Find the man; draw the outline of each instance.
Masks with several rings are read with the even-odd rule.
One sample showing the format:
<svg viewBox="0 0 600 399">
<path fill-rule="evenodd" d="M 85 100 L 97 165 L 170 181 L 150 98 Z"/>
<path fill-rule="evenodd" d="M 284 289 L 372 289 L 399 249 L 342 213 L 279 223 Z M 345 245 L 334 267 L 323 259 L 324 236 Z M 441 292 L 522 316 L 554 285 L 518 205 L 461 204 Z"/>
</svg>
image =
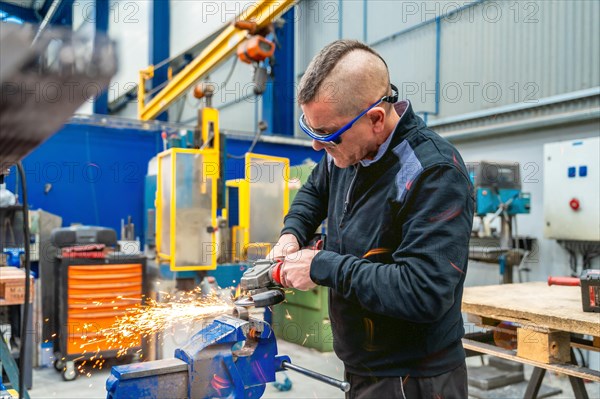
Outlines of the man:
<svg viewBox="0 0 600 399">
<path fill-rule="evenodd" d="M 397 102 L 398 92 L 390 82 L 386 63 L 373 49 L 357 41 L 339 40 L 328 45 L 311 61 L 300 83 L 298 97 L 303 113 L 299 122 L 303 131 L 313 138 L 313 149 L 327 152 L 296 197 L 285 220 L 281 236 L 270 256 L 286 256 L 282 271 L 283 286 L 306 290 L 318 285 L 329 286 L 331 319 L 336 354 L 344 362 L 347 378 L 351 385 L 350 398 L 467 398 L 465 355 L 461 342 L 464 330 L 460 311 L 474 204 L 470 180 L 463 161 L 454 147 L 432 131 L 414 114 L 408 101 Z M 325 218 L 327 222 L 327 239 L 324 251 L 302 249 Z"/>
</svg>

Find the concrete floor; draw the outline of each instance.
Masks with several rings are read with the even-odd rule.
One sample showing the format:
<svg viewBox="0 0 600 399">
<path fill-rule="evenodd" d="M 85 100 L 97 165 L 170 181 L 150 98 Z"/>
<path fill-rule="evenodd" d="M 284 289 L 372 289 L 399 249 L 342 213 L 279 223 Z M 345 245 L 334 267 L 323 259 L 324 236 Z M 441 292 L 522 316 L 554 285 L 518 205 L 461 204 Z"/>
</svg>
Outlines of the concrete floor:
<svg viewBox="0 0 600 399">
<path fill-rule="evenodd" d="M 32 399 L 58 398 L 63 399 L 106 398 L 105 383 L 110 373 L 110 367 L 99 371 L 95 369 L 89 377 L 81 375 L 75 381 L 65 382 L 57 371 L 52 368 L 34 370 L 33 379 L 33 389 L 29 392 Z M 311 369 L 336 378 L 341 379 L 343 375 L 343 366 L 340 360 L 332 353 L 323 353 L 280 340 L 278 344 L 280 353 L 289 355 L 295 364 Z M 279 391 L 269 384 L 262 398 L 308 398 L 343 398 L 344 394 L 338 389 L 316 381 L 292 371 L 288 371 L 287 375 L 292 381 L 292 390 L 285 392 Z M 570 399 L 574 397 L 569 381 L 565 376 L 547 373 L 543 383 L 562 389 L 563 393 L 552 398 Z M 600 384 L 585 384 L 590 398 L 600 398 Z M 467 360 L 469 366 L 477 366 L 481 364 L 480 358 L 471 358 Z M 531 373 L 532 368 L 526 366 L 525 371 L 526 379 Z M 283 381 L 283 375 L 278 372 L 278 381 Z M 501 399 L 513 399 L 511 398 L 497 398 Z"/>
<path fill-rule="evenodd" d="M 562 390 L 561 394 L 556 395 L 549 397 L 552 399 L 574 399 L 575 397 L 571 386 L 568 377 L 562 374 L 555 374 L 557 373 L 547 371 L 542 382 L 543 386 L 544 385 Z M 590 399 L 600 399 L 600 383 L 586 383 L 585 386 Z M 482 365 L 488 361 L 486 360 L 482 364 L 482 358 L 480 357 L 467 358 L 467 363 L 468 369 Z M 526 381 L 528 381 L 533 371 L 533 367 L 525 364 L 524 369 L 524 374 Z M 515 397 L 499 394 L 495 396 L 492 395 L 493 399 L 519 399 L 523 396 Z M 486 359 L 487 356 L 482 357 Z"/>
</svg>

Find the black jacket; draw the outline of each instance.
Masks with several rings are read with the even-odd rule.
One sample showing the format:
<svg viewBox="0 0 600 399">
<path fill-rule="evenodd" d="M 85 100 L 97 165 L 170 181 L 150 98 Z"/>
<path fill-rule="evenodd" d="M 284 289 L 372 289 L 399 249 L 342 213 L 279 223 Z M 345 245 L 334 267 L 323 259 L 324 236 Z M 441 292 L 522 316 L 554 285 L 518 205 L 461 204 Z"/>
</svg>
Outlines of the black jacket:
<svg viewBox="0 0 600 399">
<path fill-rule="evenodd" d="M 317 284 L 329 287 L 330 297 L 329 310 L 333 333 L 335 351 L 349 372 L 361 375 L 390 376 L 435 376 L 451 370 L 465 360 L 461 340 L 464 330 L 460 309 L 468 256 L 468 244 L 473 220 L 474 202 L 472 186 L 465 166 L 457 150 L 447 141 L 427 128 L 423 121 L 414 114 L 408 101 L 394 104 L 401 118 L 393 134 L 381 147 L 376 158 L 345 169 L 337 168 L 327 155 L 322 159 L 297 195 L 285 220 L 283 233 L 293 233 L 303 246 L 327 216 L 327 237 L 325 250 L 319 252 L 312 261 L 310 275 Z"/>
</svg>

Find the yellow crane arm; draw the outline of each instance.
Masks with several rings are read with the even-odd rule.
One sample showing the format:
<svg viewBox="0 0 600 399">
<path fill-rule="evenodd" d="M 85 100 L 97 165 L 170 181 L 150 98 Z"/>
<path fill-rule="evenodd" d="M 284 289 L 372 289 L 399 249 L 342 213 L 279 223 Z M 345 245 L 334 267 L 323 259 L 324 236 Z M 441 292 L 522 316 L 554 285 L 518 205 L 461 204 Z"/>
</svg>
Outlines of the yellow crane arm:
<svg viewBox="0 0 600 399">
<path fill-rule="evenodd" d="M 150 120 L 155 118 L 164 111 L 196 83 L 205 76 L 214 68 L 234 53 L 238 45 L 247 39 L 247 31 L 235 28 L 233 22 L 189 64 L 146 104 L 144 82 L 153 76 L 154 70 L 153 66 L 140 71 L 140 83 L 138 89 L 138 117 L 142 120 Z M 254 21 L 259 29 L 266 26 L 283 13 L 294 4 L 295 0 L 260 0 L 245 9 L 235 20 L 240 21 Z"/>
</svg>

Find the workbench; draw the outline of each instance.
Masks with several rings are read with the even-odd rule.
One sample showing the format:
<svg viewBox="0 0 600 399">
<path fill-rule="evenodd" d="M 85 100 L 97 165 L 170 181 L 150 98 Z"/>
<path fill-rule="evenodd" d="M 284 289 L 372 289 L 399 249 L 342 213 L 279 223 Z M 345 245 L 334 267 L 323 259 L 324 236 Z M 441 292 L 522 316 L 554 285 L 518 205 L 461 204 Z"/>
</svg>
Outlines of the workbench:
<svg viewBox="0 0 600 399">
<path fill-rule="evenodd" d="M 468 321 L 489 331 L 488 335 L 468 331 L 463 340 L 463 344 L 467 352 L 490 355 L 534 366 L 534 370 L 524 396 L 527 399 L 536 397 L 546 370 L 552 371 L 568 375 L 575 394 L 576 398 L 588 398 L 583 379 L 600 382 L 600 371 L 576 365 L 573 353 L 573 347 L 600 352 L 600 313 L 587 313 L 582 310 L 581 287 L 549 286 L 543 282 L 526 283 L 471 287 L 466 287 L 463 294 L 462 311 L 467 314 Z M 516 350 L 496 346 L 491 334 L 500 322 L 511 322 L 516 324 Z M 585 335 L 593 339 L 584 339 Z"/>
</svg>

